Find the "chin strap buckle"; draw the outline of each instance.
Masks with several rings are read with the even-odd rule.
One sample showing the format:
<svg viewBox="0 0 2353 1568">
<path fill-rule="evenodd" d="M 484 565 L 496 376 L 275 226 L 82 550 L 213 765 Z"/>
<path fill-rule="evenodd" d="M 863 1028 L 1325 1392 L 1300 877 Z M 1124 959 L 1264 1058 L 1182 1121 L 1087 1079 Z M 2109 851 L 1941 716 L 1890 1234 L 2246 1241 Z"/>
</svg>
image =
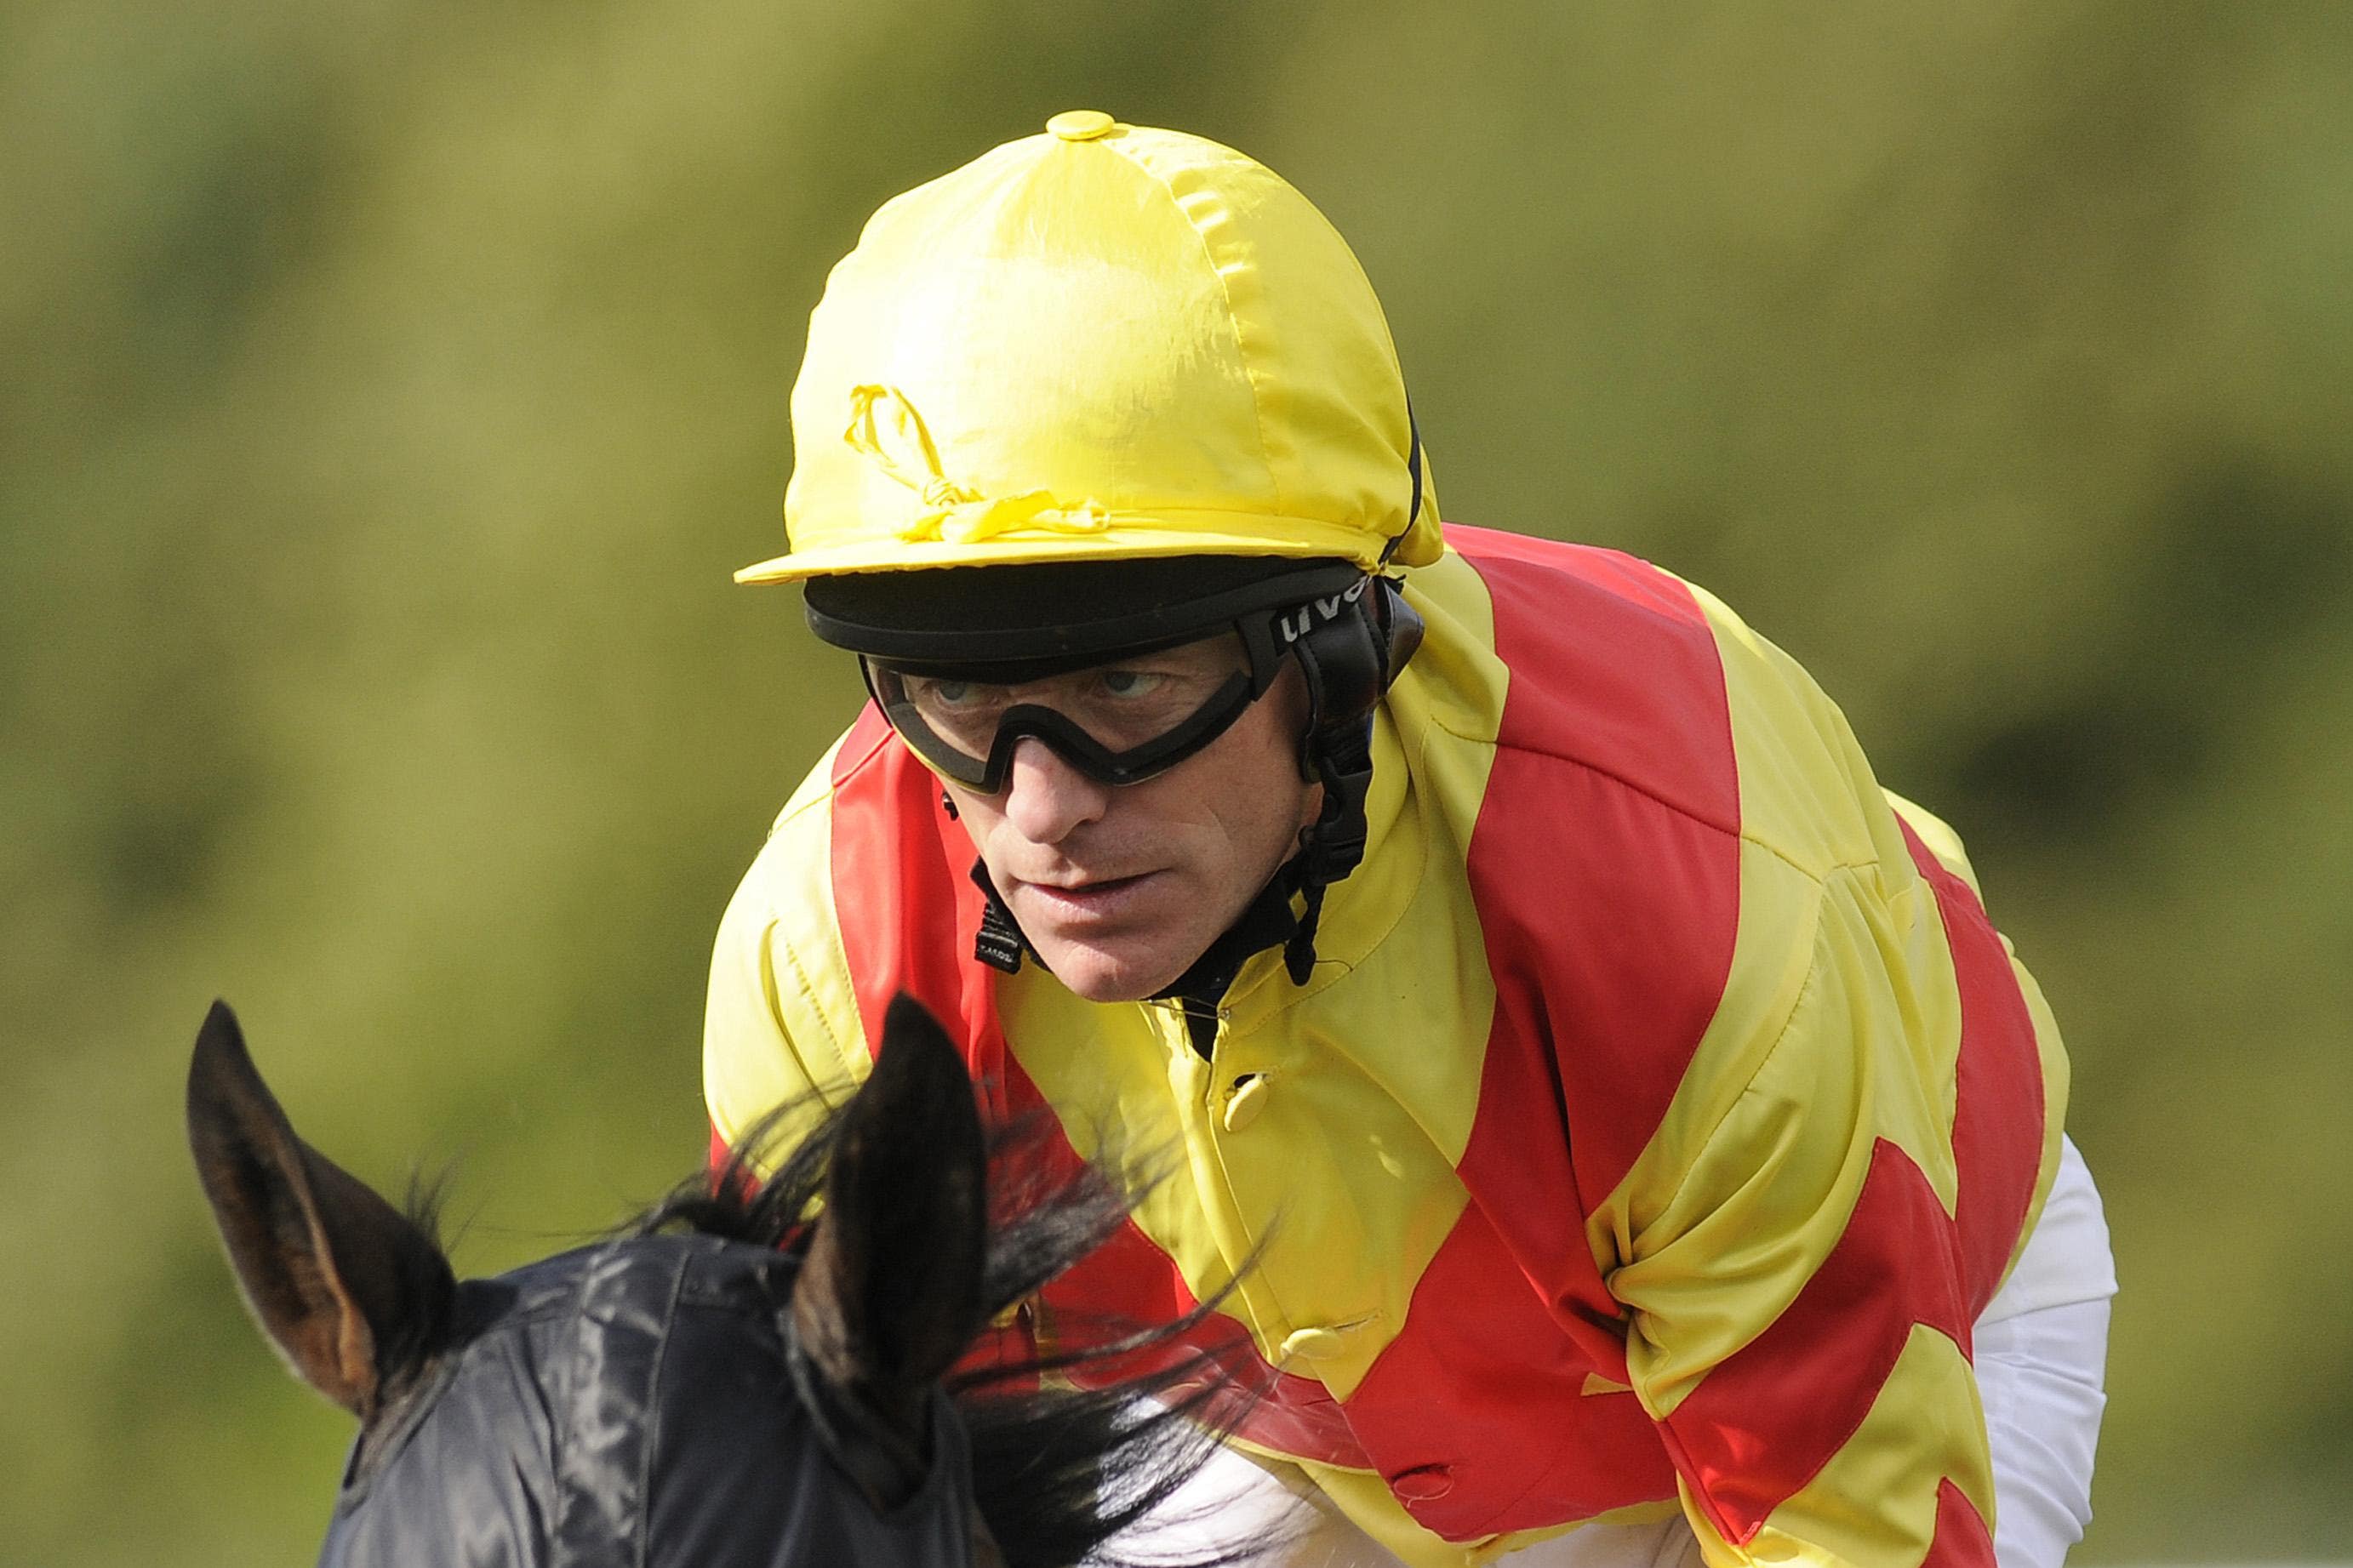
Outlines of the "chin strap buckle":
<svg viewBox="0 0 2353 1568">
<path fill-rule="evenodd" d="M 975 960 L 1008 974 L 1018 973 L 1029 947 L 1023 933 L 989 878 L 985 862 L 976 857 L 969 874 L 983 894 L 983 910 L 973 945 Z"/>
</svg>

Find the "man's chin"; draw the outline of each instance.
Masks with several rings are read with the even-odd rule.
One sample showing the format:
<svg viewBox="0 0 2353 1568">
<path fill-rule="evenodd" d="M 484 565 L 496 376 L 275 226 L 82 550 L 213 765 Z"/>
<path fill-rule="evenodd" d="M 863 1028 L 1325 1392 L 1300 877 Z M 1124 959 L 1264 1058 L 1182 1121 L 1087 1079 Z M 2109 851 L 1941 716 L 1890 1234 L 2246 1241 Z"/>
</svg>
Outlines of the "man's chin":
<svg viewBox="0 0 2353 1568">
<path fill-rule="evenodd" d="M 1134 951 L 1125 944 L 1104 944 L 1063 939 L 1049 934 L 1031 938 L 1044 963 L 1060 984 L 1084 1000 L 1096 1003 L 1142 1001 L 1165 988 L 1182 973 L 1185 965 L 1151 953 Z"/>
</svg>

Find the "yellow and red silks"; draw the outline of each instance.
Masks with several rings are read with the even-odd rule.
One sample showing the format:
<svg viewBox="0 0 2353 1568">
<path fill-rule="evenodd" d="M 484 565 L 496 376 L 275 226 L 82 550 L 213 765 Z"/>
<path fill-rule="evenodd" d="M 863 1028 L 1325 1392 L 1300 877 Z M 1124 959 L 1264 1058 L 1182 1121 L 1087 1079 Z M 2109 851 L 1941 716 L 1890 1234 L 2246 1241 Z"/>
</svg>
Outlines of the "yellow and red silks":
<svg viewBox="0 0 2353 1568">
<path fill-rule="evenodd" d="M 714 954 L 705 1088 L 720 1143 L 796 1097 L 840 1098 L 862 1077 L 889 997 L 904 986 L 948 1023 L 999 1116 L 1050 1113 L 1074 1157 L 1162 1157 L 1167 1168 L 1120 1237 L 1039 1306 L 1039 1332 L 1103 1317 L 1162 1318 L 1217 1292 L 1274 1386 L 1243 1432 L 1250 1446 L 1298 1465 L 1367 1531 L 1413 1563 L 1470 1563 L 1577 1523 L 1685 1511 L 1710 1561 L 1990 1565 L 1991 1477 L 1969 1355 L 1971 1327 L 2019 1250 L 2056 1166 L 2066 1064 L 2042 995 L 1986 918 L 1957 839 L 1936 818 L 1881 792 L 1837 710 L 1799 668 L 1711 597 L 1651 565 L 1609 552 L 1451 527 L 1446 557 L 1409 579 L 1430 636 L 1380 713 L 1366 864 L 1332 892 L 1306 986 L 1261 953 L 1234 983 L 1209 1059 L 1165 1005 L 1083 1003 L 1031 964 L 1008 977 L 974 961 L 973 851 L 932 778 L 870 710 L 797 792 L 730 908 Z"/>
</svg>

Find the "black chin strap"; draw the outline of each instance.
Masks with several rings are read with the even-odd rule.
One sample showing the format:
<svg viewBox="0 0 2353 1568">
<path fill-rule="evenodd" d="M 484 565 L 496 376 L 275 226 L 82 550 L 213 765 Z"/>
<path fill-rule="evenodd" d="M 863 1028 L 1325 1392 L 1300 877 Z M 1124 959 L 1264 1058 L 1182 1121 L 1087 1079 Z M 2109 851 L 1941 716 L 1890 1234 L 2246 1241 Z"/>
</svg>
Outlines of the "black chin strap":
<svg viewBox="0 0 2353 1568">
<path fill-rule="evenodd" d="M 1302 923 L 1290 906 L 1299 885 L 1302 859 L 1296 857 L 1283 866 L 1237 919 L 1176 981 L 1155 994 L 1152 1000 L 1176 1002 L 1184 1016 L 1192 1045 L 1205 1059 L 1211 1055 L 1224 996 L 1246 962 L 1260 952 L 1289 942 Z"/>
<path fill-rule="evenodd" d="M 1301 753 L 1302 774 L 1324 786 L 1319 816 L 1302 835 L 1296 887 L 1303 900 L 1303 912 L 1284 947 L 1285 968 L 1294 984 L 1305 984 L 1315 962 L 1314 943 L 1325 889 L 1352 873 L 1362 861 L 1368 832 L 1365 810 L 1372 777 L 1372 733 L 1377 703 L 1421 641 L 1422 624 L 1393 581 L 1374 577 L 1366 592 L 1348 601 L 1342 614 L 1294 641 L 1293 650 L 1305 679 L 1310 710 Z"/>
</svg>

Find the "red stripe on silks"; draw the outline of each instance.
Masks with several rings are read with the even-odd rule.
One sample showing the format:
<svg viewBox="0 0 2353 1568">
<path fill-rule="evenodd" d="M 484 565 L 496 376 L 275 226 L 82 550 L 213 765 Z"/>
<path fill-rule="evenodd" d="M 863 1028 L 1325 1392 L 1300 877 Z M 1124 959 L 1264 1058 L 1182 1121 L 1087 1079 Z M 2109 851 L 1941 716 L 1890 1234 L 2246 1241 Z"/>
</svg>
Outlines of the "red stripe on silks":
<svg viewBox="0 0 2353 1568">
<path fill-rule="evenodd" d="M 1575 1144 L 1557 1061 L 1522 992 L 1499 993 L 1498 1010 L 1482 1065 L 1478 1113 L 1456 1173 L 1504 1245 L 1504 1265 L 1530 1289 L 1529 1300 L 1549 1315 L 1552 1330 L 1575 1343 L 1588 1369 L 1615 1383 L 1628 1383 L 1622 1309 L 1601 1279 L 1585 1233 L 1586 1205 L 1577 1198 L 1579 1184 L 1571 1161 Z M 1483 1321 L 1484 1303 L 1475 1295 L 1445 1309 Z M 1452 1320 L 1441 1317 L 1429 1323 L 1409 1320 L 1406 1333 L 1446 1332 Z"/>
<path fill-rule="evenodd" d="M 1375 1468 L 1391 1479 L 1409 1474 L 1424 1481 L 1398 1497 L 1416 1521 L 1443 1538 L 1457 1542 L 1595 1516 L 1630 1504 L 1674 1499 L 1675 1472 L 1650 1419 L 1631 1393 L 1586 1394 L 1586 1379 L 1596 1371 L 1614 1383 L 1627 1380 L 1622 1342 L 1608 1331 L 1565 1336 L 1543 1293 L 1532 1289 L 1484 1213 L 1468 1206 L 1417 1282 L 1405 1330 L 1383 1351 L 1345 1406 Z M 1580 1238 L 1576 1245 L 1596 1292 L 1600 1283 Z M 1608 1350 L 1599 1360 L 1585 1348 L 1597 1338 Z M 1427 1479 L 1441 1475 L 1449 1484 L 1432 1489 Z"/>
<path fill-rule="evenodd" d="M 942 807 L 940 784 L 900 744 L 877 709 L 869 704 L 840 744 L 833 763 L 829 854 L 837 924 L 870 1054 L 882 1050 L 887 1008 L 902 991 L 920 1001 L 941 1024 L 964 1059 L 986 1114 L 1001 1126 L 1011 1112 L 1005 1098 L 1005 1049 L 990 974 L 970 958 L 970 934 L 978 927 L 980 897 L 965 873 L 974 851 Z M 1028 1333 L 1018 1326 L 991 1331 L 962 1361 L 966 1370 L 1022 1358 L 1029 1349 Z M 1076 1158 L 1065 1148 L 1042 1156 L 1066 1173 Z"/>
<path fill-rule="evenodd" d="M 836 915 L 870 1051 L 880 1050 L 887 1006 L 902 990 L 924 1005 L 967 1050 L 993 1044 L 1001 1057 L 990 972 L 970 957 L 970 937 L 977 929 L 982 898 L 966 873 L 974 854 L 968 840 L 945 812 L 939 782 L 900 744 L 877 709 L 869 704 L 839 747 L 834 763 L 830 852 Z M 967 1056 L 976 1077 L 993 1068 L 995 1061 Z"/>
<path fill-rule="evenodd" d="M 1666 1440 L 1718 1531 L 1733 1543 L 1746 1543 L 1778 1505 L 1804 1487 L 1860 1428 L 1917 1323 L 1935 1328 L 1966 1347 L 1971 1310 L 1959 1293 L 1958 1247 L 1952 1224 L 1926 1175 L 1901 1148 L 1883 1138 L 1876 1142 L 1862 1190 L 1837 1245 L 1793 1301 L 1761 1335 L 1707 1373 L 1662 1426 Z"/>
<path fill-rule="evenodd" d="M 880 1050 L 888 1005 L 902 989 L 931 1008 L 964 1057 L 989 1117 L 998 1125 L 1029 1122 L 1051 1129 L 1030 1152 L 1034 1175 L 1047 1191 L 1082 1165 L 1041 1095 L 1008 1047 L 995 1002 L 997 973 L 971 955 L 984 902 L 968 872 L 976 856 L 970 839 L 942 806 L 939 782 L 900 744 L 871 703 L 837 752 L 832 775 L 831 857 L 836 917 L 870 1050 Z M 1045 1288 L 1047 1331 L 1059 1350 L 1124 1336 L 1141 1325 L 1167 1322 L 1196 1305 L 1175 1264 L 1130 1220 L 1103 1245 Z M 1244 1434 L 1269 1447 L 1324 1462 L 1362 1466 L 1365 1460 L 1337 1405 L 1321 1384 L 1275 1372 L 1249 1349 L 1238 1328 L 1213 1321 L 1193 1336 L 1191 1346 L 1234 1366 L 1247 1390 L 1263 1391 L 1243 1425 Z M 1095 1369 L 1089 1381 L 1114 1382 L 1146 1368 L 1133 1358 Z M 975 1358 L 985 1363 L 1018 1352 L 1014 1336 L 997 1335 Z M 1166 1365 L 1185 1355 L 1188 1346 L 1172 1346 L 1153 1361 Z"/>
<path fill-rule="evenodd" d="M 1900 817 L 1911 858 L 1936 894 L 1955 968 L 1960 999 L 1961 1043 L 1956 1068 L 1956 1109 L 1951 1138 L 1957 1173 L 1956 1225 L 1959 1232 L 1963 1284 L 1972 1322 L 1993 1296 L 2022 1230 L 2039 1174 L 2045 1131 L 2045 1085 L 2032 1019 L 2005 947 L 1969 886 L 1944 866 Z"/>
<path fill-rule="evenodd" d="M 1934 1534 L 1921 1568 L 1994 1568 L 1996 1559 L 1991 1537 L 1981 1516 L 1958 1486 L 1948 1479 L 1939 1482 Z"/>
<path fill-rule="evenodd" d="M 1521 1201 L 1489 1204 L 1523 1258 L 1582 1247 L 1581 1216 L 1618 1184 L 1652 1138 L 1721 1000 L 1738 923 L 1739 795 L 1727 700 L 1715 639 L 1690 590 L 1655 568 L 1615 552 L 1451 528 L 1447 537 L 1482 576 L 1493 605 L 1495 651 L 1512 669 L 1492 769 L 1466 864 L 1498 997 L 1488 1052 L 1532 1055 L 1515 1072 L 1565 1108 L 1577 1202 L 1564 1205 L 1556 1172 L 1520 1177 L 1524 1140 L 1487 1151 L 1475 1136 L 1461 1170 L 1473 1192 L 1520 1190 Z M 1505 1107 L 1509 1130 L 1521 1127 L 1521 1108 Z"/>
<path fill-rule="evenodd" d="M 1570 569 L 1589 581 L 1606 584 L 1610 591 L 1632 605 L 1676 622 L 1704 628 L 1704 615 L 1684 584 L 1649 563 L 1623 552 L 1593 546 L 1560 542 L 1525 534 L 1447 522 L 1443 530 L 1445 540 L 1461 554 L 1478 562 L 1512 561 L 1556 571 Z"/>
<path fill-rule="evenodd" d="M 1347 1415 L 1376 1466 L 1420 1524 L 1456 1541 L 1673 1497 L 1674 1474 L 1659 1435 L 1631 1394 L 1584 1394 L 1588 1374 L 1627 1380 L 1620 1309 L 1602 1284 L 1583 1230 L 1589 1206 L 1616 1187 L 1654 1134 L 1721 1000 L 1738 921 L 1739 802 L 1727 702 L 1715 637 L 1690 590 L 1651 566 L 1609 552 L 1450 527 L 1447 538 L 1482 576 L 1493 605 L 1495 650 L 1511 669 L 1492 768 L 1469 849 L 1466 871 L 1497 994 L 1472 1133 L 1457 1169 L 1472 1202 L 1419 1281 L 1407 1320 L 1346 1404 Z"/>
<path fill-rule="evenodd" d="M 1731 834 L 1740 829 L 1736 773 L 1720 658 L 1705 614 L 1688 586 L 1658 568 L 1622 552 L 1448 525 L 1446 541 L 1475 568 L 1491 594 L 1496 652 L 1512 671 L 1499 742 L 1578 762 Z"/>
<path fill-rule="evenodd" d="M 720 1191 L 723 1178 L 727 1175 L 733 1156 L 732 1147 L 713 1121 L 711 1125 L 706 1170 L 714 1194 Z M 745 1169 L 738 1171 L 736 1184 L 740 1193 L 747 1194 L 757 1185 L 757 1178 L 754 1173 Z"/>
</svg>

